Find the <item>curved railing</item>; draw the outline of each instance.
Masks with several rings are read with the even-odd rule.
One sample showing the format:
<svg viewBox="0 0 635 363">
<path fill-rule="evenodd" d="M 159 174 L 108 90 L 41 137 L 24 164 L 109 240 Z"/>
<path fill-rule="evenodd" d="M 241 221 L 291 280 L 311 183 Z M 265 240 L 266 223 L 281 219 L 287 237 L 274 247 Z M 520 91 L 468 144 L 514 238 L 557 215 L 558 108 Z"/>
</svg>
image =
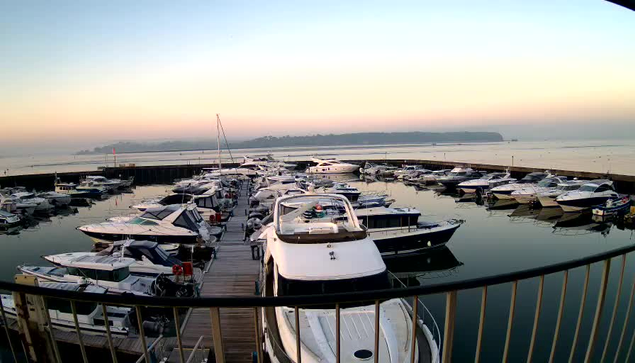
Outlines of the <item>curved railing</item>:
<svg viewBox="0 0 635 363">
<path fill-rule="evenodd" d="M 532 361 L 543 294 L 544 276 L 551 274 L 564 272 L 561 298 L 553 341 L 557 342 L 564 308 L 564 301 L 568 280 L 568 270 L 587 265 L 583 296 L 586 297 L 591 264 L 603 262 L 600 288 L 597 295 L 597 304 L 585 357 L 585 362 L 592 359 L 598 334 L 598 326 L 603 313 L 612 258 L 622 256 L 625 263 L 627 254 L 635 250 L 635 244 L 633 244 L 588 256 L 559 263 L 491 276 L 449 282 L 433 283 L 423 286 L 398 288 L 383 290 L 319 295 L 274 297 L 247 296 L 234 296 L 187 298 L 131 296 L 90 294 L 70 291 L 64 291 L 0 281 L 0 289 L 23 294 L 86 302 L 95 302 L 104 305 L 121 305 L 134 307 L 138 313 L 141 307 L 153 307 L 172 308 L 178 325 L 177 308 L 209 308 L 214 312 L 221 308 L 253 308 L 257 315 L 259 308 L 281 306 L 287 306 L 300 308 L 331 304 L 337 306 L 338 316 L 340 304 L 361 303 L 375 304 L 377 315 L 381 301 L 396 298 L 412 298 L 419 302 L 421 296 L 446 293 L 445 321 L 443 335 L 442 362 L 450 362 L 452 358 L 453 334 L 458 291 L 478 288 L 482 289 L 482 298 L 475 360 L 479 362 L 487 298 L 487 290 L 489 286 L 512 283 L 510 310 L 503 356 L 503 361 L 508 360 L 510 337 L 514 319 L 518 281 L 540 277 L 533 329 L 527 361 Z M 616 355 L 620 354 L 633 301 L 631 292 L 626 319 L 623 325 Z M 619 299 L 618 294 L 612 313 L 609 333 L 602 356 L 604 358 L 615 320 Z M 214 349 L 217 361 L 224 362 L 222 344 L 217 346 L 215 338 Z M 582 313 L 579 313 L 574 342 L 577 341 L 582 317 Z M 624 275 L 623 262 L 617 293 L 621 294 L 621 288 Z M 145 348 L 143 328 L 139 319 L 140 340 Z M 219 315 L 212 313 L 212 327 L 216 326 L 220 332 L 220 320 L 214 322 L 214 317 Z M 259 337 L 254 352 L 261 352 L 262 342 Z M 256 323 L 256 336 L 260 337 L 259 327 Z M 633 344 L 631 343 L 627 357 L 630 357 Z M 584 307 L 584 298 L 581 304 L 581 312 Z M 552 360 L 555 349 L 554 345 L 551 354 Z M 575 351 L 575 343 L 570 350 Z M 180 336 L 177 336 L 180 348 Z"/>
</svg>

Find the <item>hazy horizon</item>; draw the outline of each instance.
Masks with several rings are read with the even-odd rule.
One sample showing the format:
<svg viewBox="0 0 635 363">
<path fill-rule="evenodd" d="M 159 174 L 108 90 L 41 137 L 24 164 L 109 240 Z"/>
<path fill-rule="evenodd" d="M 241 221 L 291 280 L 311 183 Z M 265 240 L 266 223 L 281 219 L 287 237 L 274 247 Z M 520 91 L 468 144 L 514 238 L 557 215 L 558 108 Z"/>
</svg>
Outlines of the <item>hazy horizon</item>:
<svg viewBox="0 0 635 363">
<path fill-rule="evenodd" d="M 517 2 L 466 0 L 447 2 L 341 2 L 299 3 L 279 1 L 256 3 L 236 1 L 216 2 L 137 1 L 133 2 L 0 2 L 0 118 L 5 136 L 0 152 L 36 149 L 70 152 L 119 141 L 149 141 L 215 138 L 215 113 L 220 113 L 229 140 L 244 140 L 266 135 L 277 136 L 359 132 L 476 130 L 500 132 L 504 137 L 529 140 L 630 138 L 635 134 L 635 46 L 635 13 L 603 0 Z"/>
</svg>

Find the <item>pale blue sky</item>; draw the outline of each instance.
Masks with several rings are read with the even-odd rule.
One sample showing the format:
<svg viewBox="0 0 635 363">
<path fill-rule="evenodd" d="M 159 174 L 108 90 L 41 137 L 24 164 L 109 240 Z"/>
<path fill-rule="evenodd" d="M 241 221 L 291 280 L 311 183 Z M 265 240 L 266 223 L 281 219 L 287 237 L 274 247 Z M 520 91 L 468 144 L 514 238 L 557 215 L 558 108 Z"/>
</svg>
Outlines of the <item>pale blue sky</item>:
<svg viewBox="0 0 635 363">
<path fill-rule="evenodd" d="M 318 131 L 413 129 L 419 130 L 537 122 L 597 122 L 600 118 L 628 124 L 635 115 L 635 12 L 601 0 L 464 1 L 220 1 L 0 1 L 0 120 L 9 126 L 19 143 L 45 137 L 56 139 L 84 137 L 98 141 L 125 138 L 201 137 L 195 128 L 222 113 L 230 136 L 255 136 L 265 133 L 303 134 Z M 184 130 L 175 130 L 174 124 L 184 125 Z"/>
</svg>

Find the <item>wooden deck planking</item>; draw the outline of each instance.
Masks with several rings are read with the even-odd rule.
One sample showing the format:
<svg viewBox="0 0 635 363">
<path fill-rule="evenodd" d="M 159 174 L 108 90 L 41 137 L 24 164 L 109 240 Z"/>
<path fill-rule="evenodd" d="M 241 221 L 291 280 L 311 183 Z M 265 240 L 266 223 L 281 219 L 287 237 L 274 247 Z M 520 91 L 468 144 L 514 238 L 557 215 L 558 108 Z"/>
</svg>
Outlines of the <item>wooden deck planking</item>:
<svg viewBox="0 0 635 363">
<path fill-rule="evenodd" d="M 251 259 L 251 247 L 243 242 L 244 233 L 243 226 L 246 220 L 245 211 L 248 201 L 247 188 L 243 188 L 236 207 L 234 217 L 227 222 L 227 229 L 219 245 L 218 253 L 208 273 L 203 276 L 203 284 L 200 295 L 204 297 L 223 296 L 254 296 L 259 272 L 259 261 Z M 221 324 L 226 361 L 230 363 L 248 363 L 253 361 L 252 354 L 256 350 L 253 308 L 220 308 Z M 182 339 L 184 347 L 192 348 L 202 335 L 204 347 L 213 349 L 213 342 L 211 334 L 211 317 L 209 309 L 194 309 L 185 327 Z"/>
</svg>

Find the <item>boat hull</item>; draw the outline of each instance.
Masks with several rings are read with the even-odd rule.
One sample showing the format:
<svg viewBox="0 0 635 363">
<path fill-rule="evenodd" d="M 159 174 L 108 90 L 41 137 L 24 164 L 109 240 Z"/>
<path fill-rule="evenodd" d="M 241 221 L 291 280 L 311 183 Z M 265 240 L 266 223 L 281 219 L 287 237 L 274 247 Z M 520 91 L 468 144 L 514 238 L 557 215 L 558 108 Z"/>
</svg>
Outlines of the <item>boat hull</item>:
<svg viewBox="0 0 635 363">
<path fill-rule="evenodd" d="M 597 206 L 605 203 L 609 198 L 607 195 L 602 197 L 598 197 L 578 199 L 562 200 L 557 200 L 557 204 L 566 212 L 577 212 L 590 209 L 595 206 Z"/>
<path fill-rule="evenodd" d="M 556 201 L 556 197 L 544 196 L 540 196 L 539 198 L 538 196 L 538 201 L 543 208 L 550 207 L 557 207 L 559 206 L 557 202 Z"/>
<path fill-rule="evenodd" d="M 135 235 L 113 234 L 95 232 L 82 230 L 82 232 L 98 243 L 104 243 L 109 244 L 118 241 L 126 240 L 127 239 L 152 241 L 161 244 L 196 244 L 198 236 L 181 236 L 177 237 L 168 235 Z"/>
<path fill-rule="evenodd" d="M 452 237 L 461 224 L 457 222 L 428 229 L 414 227 L 410 230 L 403 228 L 381 230 L 369 230 L 369 235 L 373 240 L 377 246 L 383 258 L 388 258 L 408 255 L 420 253 L 436 248 L 444 246 Z"/>
</svg>

